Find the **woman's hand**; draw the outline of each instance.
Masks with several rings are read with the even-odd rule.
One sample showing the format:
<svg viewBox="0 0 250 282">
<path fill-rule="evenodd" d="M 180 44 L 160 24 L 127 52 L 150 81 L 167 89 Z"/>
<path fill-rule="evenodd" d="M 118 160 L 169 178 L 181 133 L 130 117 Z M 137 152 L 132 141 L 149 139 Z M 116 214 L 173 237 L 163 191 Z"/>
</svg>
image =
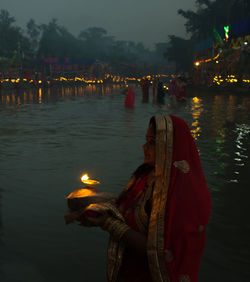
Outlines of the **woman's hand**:
<svg viewBox="0 0 250 282">
<path fill-rule="evenodd" d="M 82 225 L 86 227 L 92 227 L 97 226 L 101 227 L 109 216 L 107 212 L 105 211 L 101 213 L 100 213 L 96 216 L 91 216 L 87 214 L 82 214 L 79 218 L 78 220 L 82 223 L 79 224 Z"/>
</svg>

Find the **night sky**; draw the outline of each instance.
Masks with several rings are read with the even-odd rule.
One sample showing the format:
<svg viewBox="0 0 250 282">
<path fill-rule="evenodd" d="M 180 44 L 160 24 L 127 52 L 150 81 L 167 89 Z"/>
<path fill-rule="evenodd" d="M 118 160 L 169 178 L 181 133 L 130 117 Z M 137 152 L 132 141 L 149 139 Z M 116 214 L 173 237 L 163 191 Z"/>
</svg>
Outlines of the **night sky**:
<svg viewBox="0 0 250 282">
<path fill-rule="evenodd" d="M 18 26 L 24 27 L 29 19 L 33 18 L 37 24 L 45 23 L 46 24 L 53 18 L 58 19 L 58 24 L 65 26 L 73 35 L 78 35 L 80 31 L 90 27 L 102 27 L 107 30 L 109 35 L 115 36 L 117 40 L 131 40 L 137 42 L 143 42 L 146 47 L 152 48 L 154 43 L 167 41 L 168 35 L 173 34 L 183 37 L 187 37 L 184 24 L 186 20 L 176 13 L 179 8 L 195 10 L 195 0 L 108 0 L 42 0 L 1 0 L 0 9 L 5 9 L 9 11 L 10 15 L 14 17 Z"/>
</svg>

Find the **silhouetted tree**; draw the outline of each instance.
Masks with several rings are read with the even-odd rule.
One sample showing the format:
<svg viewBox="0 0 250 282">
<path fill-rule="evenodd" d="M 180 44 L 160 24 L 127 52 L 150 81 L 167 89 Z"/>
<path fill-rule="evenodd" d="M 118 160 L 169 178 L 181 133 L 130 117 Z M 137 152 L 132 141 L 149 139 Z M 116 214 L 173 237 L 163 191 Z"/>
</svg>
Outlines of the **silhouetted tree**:
<svg viewBox="0 0 250 282">
<path fill-rule="evenodd" d="M 170 45 L 167 49 L 165 56 L 169 61 L 175 61 L 176 65 L 176 71 L 189 71 L 192 65 L 193 55 L 193 44 L 191 40 L 188 40 L 172 35 L 169 36 L 170 41 Z"/>
<path fill-rule="evenodd" d="M 27 35 L 28 33 L 30 43 L 32 56 L 35 57 L 39 46 L 39 39 L 41 32 L 41 26 L 40 26 L 36 24 L 34 19 L 30 19 L 26 25 L 27 31 Z"/>
<path fill-rule="evenodd" d="M 15 18 L 10 16 L 9 12 L 5 10 L 1 9 L 3 10 L 0 10 L 0 36 L 1 40 L 0 49 L 0 56 L 9 58 L 13 57 L 14 52 L 18 53 L 18 54 L 23 56 L 24 52 L 29 52 L 30 48 L 28 39 L 22 34 L 22 29 L 13 25 L 15 22 Z"/>
<path fill-rule="evenodd" d="M 97 59 L 102 60 L 107 59 L 109 58 L 110 48 L 113 46 L 114 42 L 114 37 L 112 36 L 107 36 L 107 32 L 104 28 L 98 27 L 90 27 L 80 32 L 79 36 L 78 37 L 81 41 L 83 48 L 85 52 L 85 56 L 92 59 Z"/>
</svg>

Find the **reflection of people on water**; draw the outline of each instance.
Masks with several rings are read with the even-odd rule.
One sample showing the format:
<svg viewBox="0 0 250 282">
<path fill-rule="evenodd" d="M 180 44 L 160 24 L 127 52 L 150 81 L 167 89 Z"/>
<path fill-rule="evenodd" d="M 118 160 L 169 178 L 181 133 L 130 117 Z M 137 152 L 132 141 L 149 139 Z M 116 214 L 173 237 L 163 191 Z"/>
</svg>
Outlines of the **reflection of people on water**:
<svg viewBox="0 0 250 282">
<path fill-rule="evenodd" d="M 147 78 L 142 78 L 141 82 L 142 96 L 142 102 L 148 102 L 149 100 L 149 90 L 150 84 Z"/>
<path fill-rule="evenodd" d="M 133 90 L 130 88 L 128 88 L 126 92 L 126 96 L 124 104 L 125 107 L 134 107 L 135 98 L 135 94 Z"/>
<path fill-rule="evenodd" d="M 115 217 L 110 211 L 102 212 L 96 217 L 81 215 L 78 219 L 84 226 L 98 226 L 110 233 L 107 271 L 108 281 L 142 281 L 146 282 L 159 281 L 188 281 L 197 282 L 200 262 L 203 254 L 205 245 L 206 227 L 209 219 L 211 202 L 210 195 L 202 169 L 197 149 L 187 124 L 180 118 L 173 116 L 156 116 L 151 119 L 146 135 L 146 142 L 143 146 L 144 154 L 144 163 L 136 169 L 127 185 L 115 202 L 121 216 Z"/>
</svg>

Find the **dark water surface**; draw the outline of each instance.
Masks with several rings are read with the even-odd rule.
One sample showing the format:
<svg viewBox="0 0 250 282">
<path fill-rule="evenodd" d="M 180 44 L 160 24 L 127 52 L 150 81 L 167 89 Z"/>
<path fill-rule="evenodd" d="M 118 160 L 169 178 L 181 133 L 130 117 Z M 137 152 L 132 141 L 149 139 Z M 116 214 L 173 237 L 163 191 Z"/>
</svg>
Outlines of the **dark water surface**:
<svg viewBox="0 0 250 282">
<path fill-rule="evenodd" d="M 118 194 L 127 182 L 131 174 L 143 160 L 143 153 L 141 146 L 144 142 L 145 133 L 149 119 L 152 115 L 169 113 L 182 117 L 188 122 L 198 145 L 205 174 L 212 196 L 212 214 L 207 234 L 207 245 L 201 267 L 200 282 L 222 281 L 229 282 L 250 282 L 250 200 L 249 169 L 250 96 L 246 94 L 202 92 L 190 91 L 187 103 L 171 102 L 167 97 L 164 104 L 153 104 L 152 99 L 147 103 L 141 103 L 141 93 L 139 88 L 135 88 L 136 100 L 135 109 L 123 109 L 124 96 L 118 86 L 104 88 L 85 87 L 27 91 L 23 93 L 7 93 L 0 95 L 0 282 L 59 282 L 77 281 L 94 282 L 105 281 L 106 250 L 108 235 L 97 228 L 86 229 L 74 224 L 65 227 L 63 216 L 66 210 L 65 196 L 73 190 L 81 187 L 80 177 L 86 170 L 93 178 L 101 181 L 100 190 Z"/>
</svg>

